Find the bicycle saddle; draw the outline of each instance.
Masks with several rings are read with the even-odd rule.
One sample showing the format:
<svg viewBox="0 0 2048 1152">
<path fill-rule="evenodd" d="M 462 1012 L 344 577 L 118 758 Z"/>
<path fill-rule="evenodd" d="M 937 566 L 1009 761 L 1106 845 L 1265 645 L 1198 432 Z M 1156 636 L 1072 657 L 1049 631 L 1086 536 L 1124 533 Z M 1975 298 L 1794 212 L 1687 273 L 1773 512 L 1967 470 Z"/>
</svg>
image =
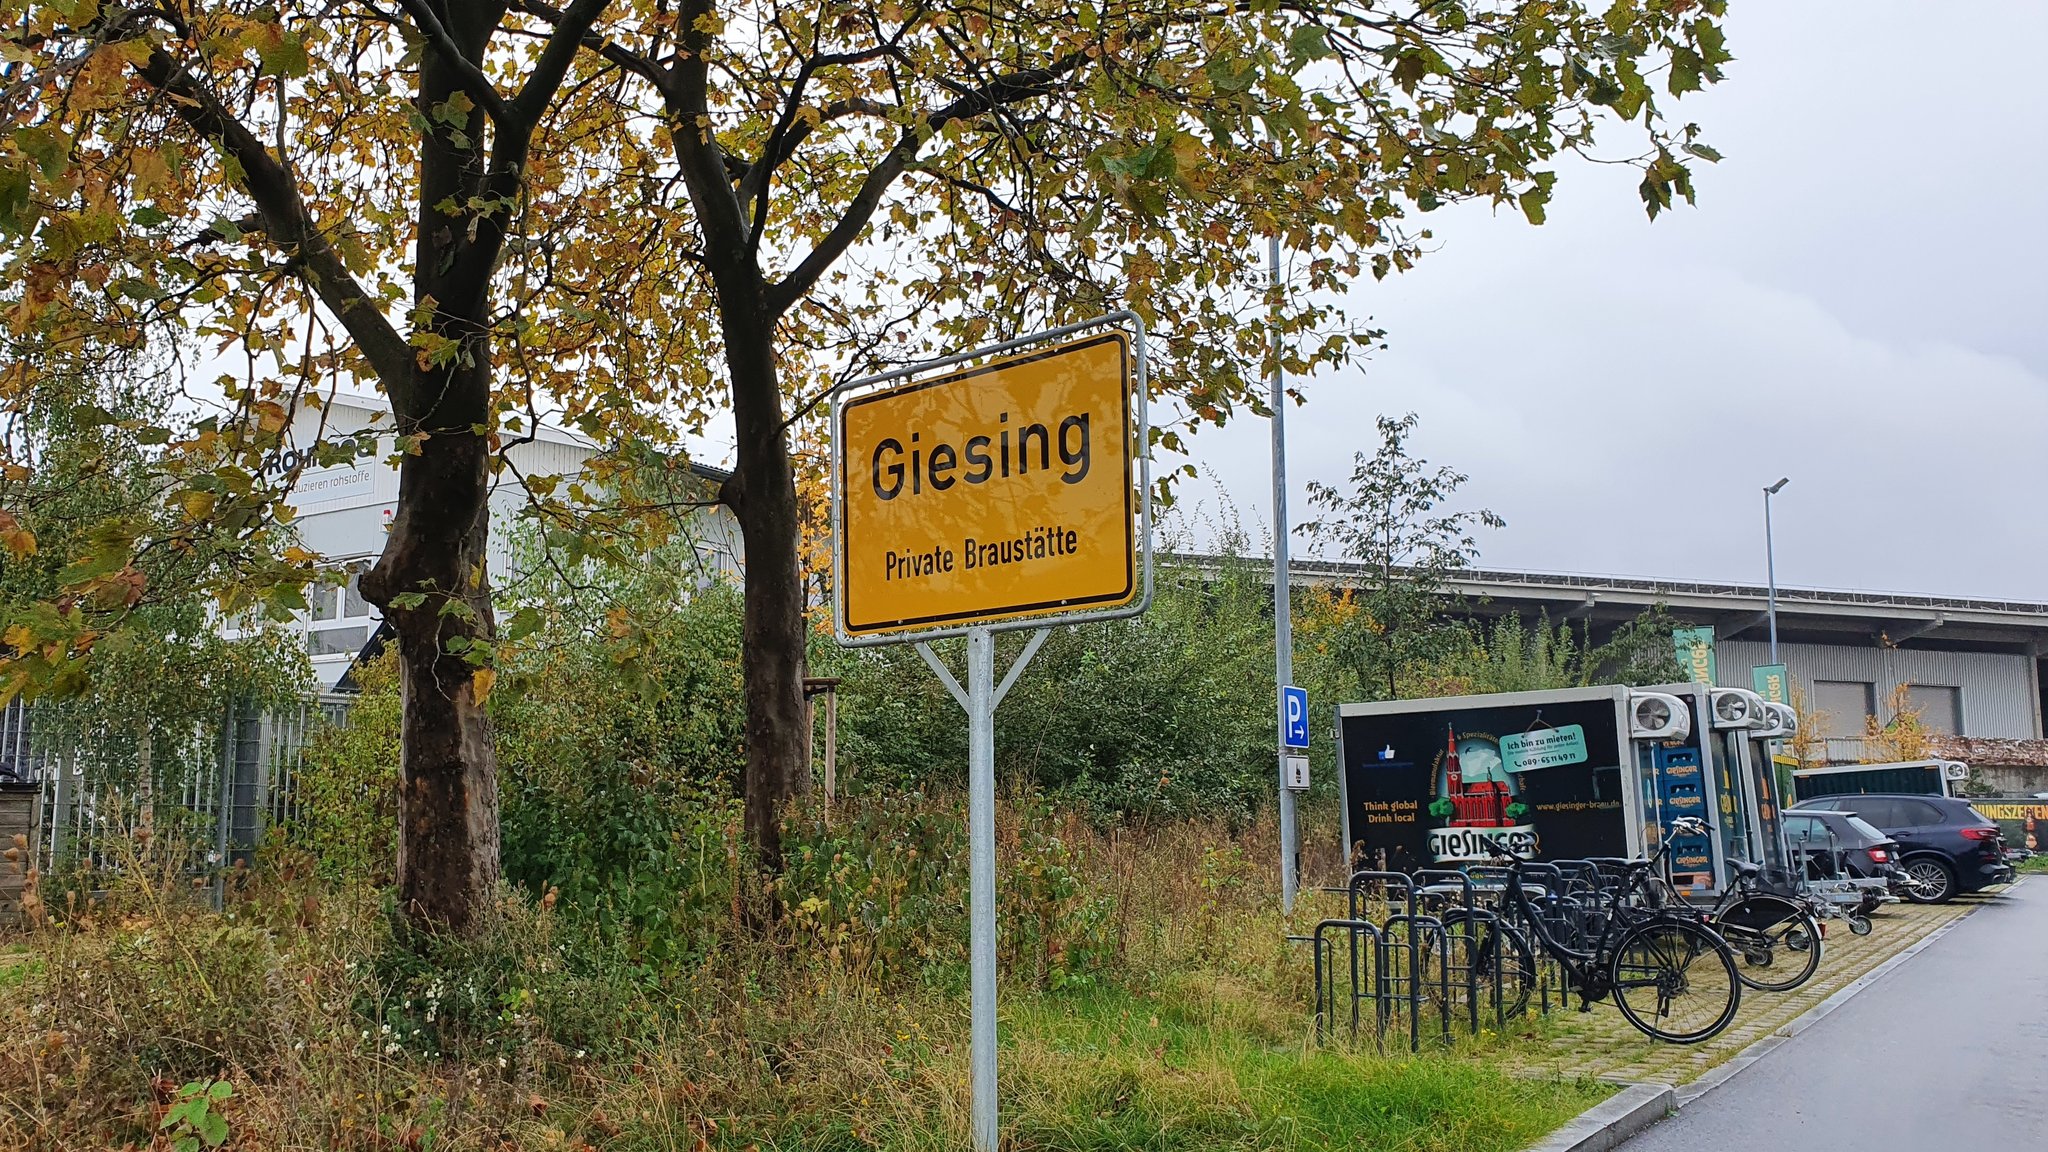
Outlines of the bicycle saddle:
<svg viewBox="0 0 2048 1152">
<path fill-rule="evenodd" d="M 1730 862 L 1740 876 L 1744 878 L 1754 878 L 1760 876 L 1763 870 L 1760 864 L 1744 861 L 1736 860 Z"/>
</svg>

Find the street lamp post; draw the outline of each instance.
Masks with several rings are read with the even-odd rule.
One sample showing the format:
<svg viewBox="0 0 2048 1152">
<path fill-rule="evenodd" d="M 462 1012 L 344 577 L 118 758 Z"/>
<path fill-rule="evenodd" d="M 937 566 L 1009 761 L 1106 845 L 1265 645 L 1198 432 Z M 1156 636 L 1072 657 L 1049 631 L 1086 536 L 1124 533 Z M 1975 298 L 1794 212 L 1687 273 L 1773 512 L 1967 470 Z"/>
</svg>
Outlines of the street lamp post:
<svg viewBox="0 0 2048 1152">
<path fill-rule="evenodd" d="M 1771 511 L 1771 497 L 1784 488 L 1789 481 L 1788 476 L 1763 489 L 1766 530 L 1767 560 L 1767 613 L 1769 632 L 1770 663 L 1779 664 L 1776 593 Z"/>
<path fill-rule="evenodd" d="M 1298 853 L 1295 797 L 1287 779 L 1286 688 L 1292 683 L 1291 608 L 1284 409 L 1286 400 L 1280 357 L 1280 240 L 1276 231 L 1268 244 L 1269 282 L 1274 295 L 1270 336 L 1272 361 L 1270 383 L 1274 533 L 1273 579 L 1276 644 L 1277 792 L 1280 833 L 1282 911 L 1292 914 L 1297 888 L 1296 857 Z"/>
</svg>

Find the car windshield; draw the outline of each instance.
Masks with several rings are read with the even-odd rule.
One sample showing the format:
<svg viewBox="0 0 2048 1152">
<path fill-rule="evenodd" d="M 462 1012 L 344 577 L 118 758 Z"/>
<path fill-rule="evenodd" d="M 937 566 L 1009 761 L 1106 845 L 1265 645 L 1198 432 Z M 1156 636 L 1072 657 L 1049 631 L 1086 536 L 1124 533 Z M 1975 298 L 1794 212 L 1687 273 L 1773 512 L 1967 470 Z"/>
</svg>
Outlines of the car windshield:
<svg viewBox="0 0 2048 1152">
<path fill-rule="evenodd" d="M 1847 819 L 1848 824 L 1859 834 L 1871 840 L 1886 840 L 1885 834 L 1877 828 L 1860 817 L 1851 814 Z"/>
</svg>

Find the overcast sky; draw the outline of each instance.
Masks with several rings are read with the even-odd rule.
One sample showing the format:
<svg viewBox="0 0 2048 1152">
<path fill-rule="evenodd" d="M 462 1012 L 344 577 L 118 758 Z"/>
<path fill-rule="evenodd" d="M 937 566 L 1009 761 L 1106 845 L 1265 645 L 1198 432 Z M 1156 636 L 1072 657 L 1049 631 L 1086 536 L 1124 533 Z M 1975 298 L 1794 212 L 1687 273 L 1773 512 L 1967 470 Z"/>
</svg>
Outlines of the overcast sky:
<svg viewBox="0 0 2048 1152">
<path fill-rule="evenodd" d="M 1378 413 L 1418 412 L 1417 453 L 1470 474 L 1465 497 L 1506 517 L 1507 527 L 1482 537 L 1484 566 L 1761 583 L 1764 573 L 1761 486 L 1790 476 L 1774 507 L 1780 584 L 2048 600 L 2048 221 L 2044 221 L 2048 100 L 2037 53 L 2048 40 L 2048 4 L 2037 0 L 1964 0 L 1947 6 L 1894 0 L 1737 0 L 1727 21 L 1735 60 L 1723 85 L 1673 106 L 1674 116 L 1699 122 L 1725 161 L 1697 167 L 1698 204 L 1647 222 L 1627 169 L 1566 168 L 1545 227 L 1483 209 L 1438 212 L 1432 222 L 1442 246 L 1409 274 L 1357 287 L 1349 307 L 1387 329 L 1390 348 L 1359 367 L 1306 381 L 1307 406 L 1288 413 L 1294 520 L 1305 510 L 1305 479 L 1340 480 Z M 1199 436 L 1194 451 L 1253 525 L 1270 525 L 1268 424 L 1247 421 Z M 1188 495 L 1214 502 L 1215 488 L 1200 483 Z"/>
</svg>

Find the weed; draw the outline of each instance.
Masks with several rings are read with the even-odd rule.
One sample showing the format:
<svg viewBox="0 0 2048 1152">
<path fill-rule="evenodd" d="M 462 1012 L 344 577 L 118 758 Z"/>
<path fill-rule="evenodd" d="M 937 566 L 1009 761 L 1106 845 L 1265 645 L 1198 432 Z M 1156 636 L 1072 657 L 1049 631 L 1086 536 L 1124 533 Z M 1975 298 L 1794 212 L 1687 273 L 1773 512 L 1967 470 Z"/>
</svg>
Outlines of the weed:
<svg viewBox="0 0 2048 1152">
<path fill-rule="evenodd" d="M 173 1152 L 197 1152 L 202 1146 L 208 1149 L 219 1148 L 229 1136 L 229 1127 L 220 1107 L 235 1094 L 230 1082 L 223 1081 L 191 1081 L 179 1088 L 173 1102 L 158 1126 L 170 1142 Z"/>
</svg>

